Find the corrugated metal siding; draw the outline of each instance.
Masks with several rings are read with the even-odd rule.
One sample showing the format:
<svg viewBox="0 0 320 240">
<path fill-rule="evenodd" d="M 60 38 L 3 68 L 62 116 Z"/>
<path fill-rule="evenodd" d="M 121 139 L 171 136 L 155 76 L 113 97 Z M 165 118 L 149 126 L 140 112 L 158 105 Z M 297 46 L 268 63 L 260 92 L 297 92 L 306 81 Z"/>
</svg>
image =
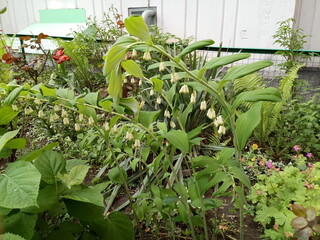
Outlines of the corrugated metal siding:
<svg viewBox="0 0 320 240">
<path fill-rule="evenodd" d="M 158 26 L 165 32 L 169 32 L 183 38 L 193 36 L 195 40 L 207 39 L 210 38 L 215 40 L 217 46 L 222 41 L 224 46 L 235 47 L 268 48 L 274 48 L 272 36 L 275 32 L 277 28 L 277 22 L 294 16 L 295 0 L 190 0 L 83 0 L 10 0 L 7 12 L 1 16 L 2 29 L 7 33 L 16 33 L 28 26 L 39 21 L 39 17 L 38 10 L 50 8 L 85 8 L 88 16 L 95 16 L 98 21 L 102 19 L 104 12 L 108 12 L 109 7 L 113 4 L 123 16 L 124 18 L 128 16 L 128 7 L 147 7 L 148 5 L 157 7 Z"/>
</svg>

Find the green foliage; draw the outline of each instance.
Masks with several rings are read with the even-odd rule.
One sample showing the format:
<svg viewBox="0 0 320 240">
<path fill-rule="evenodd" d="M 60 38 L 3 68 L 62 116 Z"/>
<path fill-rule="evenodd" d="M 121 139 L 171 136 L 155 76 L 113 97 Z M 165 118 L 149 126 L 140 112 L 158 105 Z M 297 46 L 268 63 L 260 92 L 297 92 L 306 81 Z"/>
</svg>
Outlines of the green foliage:
<svg viewBox="0 0 320 240">
<path fill-rule="evenodd" d="M 291 222 L 295 215 L 290 210 L 291 203 L 307 206 L 314 206 L 316 209 L 320 207 L 317 198 L 320 189 L 318 184 L 320 168 L 318 163 L 307 167 L 305 163 L 299 167 L 287 166 L 281 171 L 271 168 L 264 174 L 258 175 L 258 181 L 252 188 L 251 194 L 247 197 L 256 205 L 256 212 L 255 221 L 261 223 L 265 228 L 265 235 L 273 239 L 286 239 L 286 236 L 293 235 L 294 231 L 291 225 Z M 303 171 L 299 169 L 303 167 Z"/>
<path fill-rule="evenodd" d="M 294 28 L 295 19 L 291 18 L 284 21 L 278 23 L 279 27 L 277 31 L 273 37 L 275 39 L 275 43 L 279 44 L 284 50 L 279 51 L 275 54 L 281 54 L 287 61 L 278 65 L 285 70 L 288 71 L 293 67 L 302 63 L 304 59 L 311 57 L 299 50 L 303 49 L 304 44 L 308 42 L 304 39 L 309 36 L 303 34 L 303 30 L 298 28 L 298 29 Z"/>
</svg>

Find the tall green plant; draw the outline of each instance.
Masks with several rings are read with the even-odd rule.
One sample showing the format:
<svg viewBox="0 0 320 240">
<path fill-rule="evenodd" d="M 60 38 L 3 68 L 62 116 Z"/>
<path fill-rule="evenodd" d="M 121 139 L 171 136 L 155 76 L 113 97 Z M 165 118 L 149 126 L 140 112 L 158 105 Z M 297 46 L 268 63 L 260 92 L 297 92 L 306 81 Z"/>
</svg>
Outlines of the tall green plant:
<svg viewBox="0 0 320 240">
<path fill-rule="evenodd" d="M 220 82 L 212 81 L 208 82 L 204 75 L 207 70 L 229 63 L 220 60 L 222 58 L 215 58 L 210 61 L 201 69 L 190 71 L 183 61 L 184 56 L 198 48 L 213 44 L 213 40 L 204 40 L 189 45 L 180 53 L 176 56 L 171 56 L 160 46 L 153 44 L 150 33 L 147 26 L 141 17 L 137 16 L 131 16 L 125 20 L 125 25 L 127 30 L 133 37 L 120 37 L 105 56 L 104 74 L 106 75 L 109 86 L 109 92 L 113 99 L 117 103 L 122 95 L 123 69 L 129 74 L 148 82 L 152 86 L 152 81 L 144 77 L 138 64 L 131 60 L 125 60 L 125 56 L 127 51 L 138 45 L 144 46 L 148 49 L 156 51 L 168 58 L 170 64 L 178 71 L 172 74 L 172 80 L 178 82 L 180 78 L 189 79 L 184 83 L 198 91 L 204 91 L 213 96 L 222 107 L 225 121 L 228 125 L 232 133 L 235 150 L 235 158 L 240 164 L 241 153 L 247 141 L 255 127 L 260 123 L 262 101 L 281 101 L 279 93 L 276 89 L 272 88 L 263 89 L 258 91 L 248 91 L 241 94 L 231 103 L 226 101 L 223 89 L 226 83 L 271 65 L 272 63 L 268 61 L 262 61 L 250 64 L 230 68 L 227 73 Z M 246 112 L 237 117 L 236 110 L 240 104 L 245 101 L 255 102 L 251 108 Z M 243 239 L 243 202 L 240 206 L 240 226 L 241 232 L 240 239 Z M 177 116 L 179 124 L 180 131 L 184 132 L 184 127 L 181 121 L 181 116 Z M 180 142 L 176 142 L 181 150 L 185 151 L 189 148 L 185 145 L 180 145 Z M 228 61 L 232 62 L 239 56 L 236 55 Z M 160 94 L 165 97 L 161 90 Z"/>
</svg>

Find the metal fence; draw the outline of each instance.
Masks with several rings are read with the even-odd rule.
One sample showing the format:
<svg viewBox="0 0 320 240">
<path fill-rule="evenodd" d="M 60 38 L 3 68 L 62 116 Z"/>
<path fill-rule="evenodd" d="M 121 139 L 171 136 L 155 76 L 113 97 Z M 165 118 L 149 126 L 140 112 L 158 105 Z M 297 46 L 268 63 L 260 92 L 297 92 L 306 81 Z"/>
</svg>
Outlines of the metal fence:
<svg viewBox="0 0 320 240">
<path fill-rule="evenodd" d="M 238 61 L 225 67 L 230 67 L 234 65 L 239 65 L 251 63 L 256 62 L 262 60 L 269 60 L 274 63 L 273 65 L 264 69 L 259 71 L 269 84 L 273 86 L 277 86 L 280 78 L 286 74 L 285 70 L 281 69 L 278 65 L 285 62 L 285 58 L 281 55 L 275 53 L 280 50 L 274 49 L 262 49 L 240 48 L 231 48 L 207 47 L 197 51 L 208 59 L 215 58 L 220 50 L 220 56 L 230 55 L 241 52 L 246 53 L 250 53 L 252 57 L 242 60 Z M 319 91 L 320 87 L 320 51 L 304 51 L 305 54 L 309 54 L 311 58 L 306 58 L 303 63 L 305 66 L 299 73 L 299 77 L 305 81 L 309 86 L 309 93 L 303 93 L 309 96 Z M 17 35 L 13 36 L 10 37 L 14 39 L 12 48 L 19 49 L 23 51 L 27 54 L 41 54 L 42 52 L 37 49 L 25 48 L 22 50 L 22 42 Z M 45 50 L 55 50 L 58 46 L 57 42 L 53 39 L 42 39 L 42 45 Z M 63 39 L 68 40 L 72 40 L 72 38 L 61 37 Z"/>
</svg>

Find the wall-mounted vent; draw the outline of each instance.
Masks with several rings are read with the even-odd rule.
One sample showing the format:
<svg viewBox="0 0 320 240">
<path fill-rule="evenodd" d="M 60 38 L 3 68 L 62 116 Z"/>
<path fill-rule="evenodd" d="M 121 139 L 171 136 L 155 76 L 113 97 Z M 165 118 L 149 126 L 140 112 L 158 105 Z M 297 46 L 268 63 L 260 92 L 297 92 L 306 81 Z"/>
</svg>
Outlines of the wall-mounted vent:
<svg viewBox="0 0 320 240">
<path fill-rule="evenodd" d="M 155 27 L 157 24 L 157 8 L 155 7 L 131 7 L 133 8 L 128 8 L 128 15 L 139 15 L 143 16 L 144 19 L 148 26 L 154 25 Z"/>
</svg>

